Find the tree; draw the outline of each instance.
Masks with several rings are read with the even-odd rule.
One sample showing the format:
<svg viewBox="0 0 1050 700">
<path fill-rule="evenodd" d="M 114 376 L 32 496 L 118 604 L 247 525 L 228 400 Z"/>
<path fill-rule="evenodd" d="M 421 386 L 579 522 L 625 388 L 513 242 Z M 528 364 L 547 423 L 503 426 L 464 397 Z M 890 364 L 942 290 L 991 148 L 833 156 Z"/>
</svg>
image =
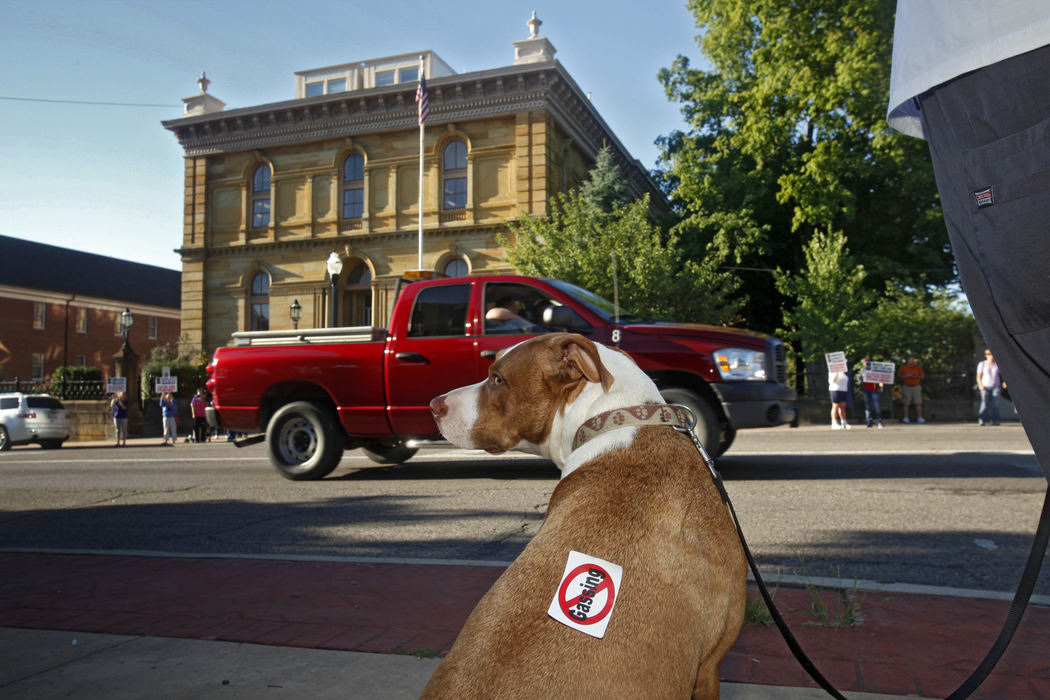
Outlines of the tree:
<svg viewBox="0 0 1050 700">
<path fill-rule="evenodd" d="M 894 7 L 893 0 L 802 0 L 790 4 L 774 0 L 688 0 L 699 29 L 698 44 L 712 70 L 695 69 L 684 55 L 658 74 L 670 99 L 681 103 L 688 128 L 661 138 L 665 185 L 684 219 L 677 229 L 692 259 L 714 254 L 735 265 L 752 300 L 745 312 L 751 325 L 768 331 L 778 325 L 784 301 L 770 272 L 774 267 L 797 271 L 805 266 L 805 245 L 820 231 L 843 231 L 855 256 L 866 263 L 865 289 L 879 292 L 888 281 L 918 289 L 954 280 L 950 249 L 937 205 L 936 188 L 925 143 L 893 132 L 884 121 L 889 78 Z"/>
<path fill-rule="evenodd" d="M 774 276 L 778 290 L 795 301 L 794 307 L 784 311 L 785 328 L 779 332 L 796 341 L 796 350 L 801 349 L 800 358 L 803 362 L 813 362 L 823 357 L 824 353 L 843 350 L 848 357 L 859 357 L 865 350 L 865 319 L 875 300 L 875 295 L 864 287 L 867 276 L 864 266 L 856 264 L 849 254 L 845 236 L 840 232 L 828 231 L 814 235 L 805 247 L 806 270 L 795 273 L 778 269 Z"/>
<path fill-rule="evenodd" d="M 607 145 L 601 149 L 597 155 L 594 167 L 590 170 L 587 180 L 583 182 L 579 189 L 583 200 L 597 211 L 610 214 L 616 205 L 623 206 L 630 202 L 625 181 L 616 165 L 611 148 Z"/>
<path fill-rule="evenodd" d="M 556 278 L 571 282 L 607 298 L 614 298 L 614 280 L 618 280 L 618 296 L 623 307 L 642 316 L 683 321 L 730 322 L 736 317 L 740 302 L 736 296 L 737 282 L 731 275 L 719 270 L 720 259 L 683 262 L 677 237 L 673 235 L 665 239 L 660 230 L 651 222 L 648 195 L 625 205 L 614 205 L 608 214 L 599 210 L 585 199 L 582 193 L 576 190 L 552 196 L 547 219 L 522 213 L 516 221 L 510 223 L 511 237 L 500 236 L 499 244 L 505 248 L 508 261 L 522 274 Z"/>
</svg>

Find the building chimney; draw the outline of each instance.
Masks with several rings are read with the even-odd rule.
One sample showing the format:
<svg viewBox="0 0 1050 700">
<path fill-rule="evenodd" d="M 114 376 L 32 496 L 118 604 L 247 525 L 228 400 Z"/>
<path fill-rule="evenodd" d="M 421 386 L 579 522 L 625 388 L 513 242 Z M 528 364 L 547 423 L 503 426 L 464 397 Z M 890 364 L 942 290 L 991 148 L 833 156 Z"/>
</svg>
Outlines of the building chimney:
<svg viewBox="0 0 1050 700">
<path fill-rule="evenodd" d="M 514 65 L 518 65 L 543 62 L 554 60 L 556 49 L 547 39 L 538 35 L 538 31 L 542 21 L 537 18 L 535 10 L 527 23 L 531 34 L 528 38 L 514 42 L 515 52 Z"/>
</svg>

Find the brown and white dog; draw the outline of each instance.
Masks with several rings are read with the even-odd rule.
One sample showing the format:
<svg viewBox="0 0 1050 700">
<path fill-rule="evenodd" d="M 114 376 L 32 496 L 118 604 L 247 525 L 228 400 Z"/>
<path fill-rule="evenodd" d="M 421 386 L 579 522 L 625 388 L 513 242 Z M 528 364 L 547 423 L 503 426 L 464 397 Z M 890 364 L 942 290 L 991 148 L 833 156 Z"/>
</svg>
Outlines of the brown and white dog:
<svg viewBox="0 0 1050 700">
<path fill-rule="evenodd" d="M 581 425 L 610 410 L 663 402 L 655 385 L 627 355 L 572 334 L 537 336 L 504 352 L 493 362 L 487 380 L 435 398 L 430 405 L 443 435 L 458 446 L 498 453 L 514 449 L 550 457 L 563 471 L 537 535 L 476 606 L 454 644 L 424 690 L 423 698 L 713 698 L 719 695 L 718 663 L 736 640 L 744 615 L 747 564 L 734 527 L 704 462 L 689 437 L 665 426 L 624 427 L 601 433 L 573 450 Z M 604 629 L 600 636 L 589 627 L 599 615 Z"/>
</svg>

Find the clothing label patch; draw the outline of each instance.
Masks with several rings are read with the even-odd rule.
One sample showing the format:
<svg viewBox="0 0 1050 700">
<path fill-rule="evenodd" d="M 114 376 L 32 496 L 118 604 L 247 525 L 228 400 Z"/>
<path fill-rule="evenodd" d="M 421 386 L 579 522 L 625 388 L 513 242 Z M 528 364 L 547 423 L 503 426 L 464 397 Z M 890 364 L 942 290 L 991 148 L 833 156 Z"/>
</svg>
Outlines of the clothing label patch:
<svg viewBox="0 0 1050 700">
<path fill-rule="evenodd" d="M 982 208 L 994 205 L 993 191 L 991 186 L 981 190 L 975 190 L 973 193 L 978 208 Z"/>
<path fill-rule="evenodd" d="M 619 593 L 622 576 L 622 568 L 615 564 L 571 550 L 558 588 L 547 613 L 557 621 L 599 639 L 604 636 Z"/>
</svg>

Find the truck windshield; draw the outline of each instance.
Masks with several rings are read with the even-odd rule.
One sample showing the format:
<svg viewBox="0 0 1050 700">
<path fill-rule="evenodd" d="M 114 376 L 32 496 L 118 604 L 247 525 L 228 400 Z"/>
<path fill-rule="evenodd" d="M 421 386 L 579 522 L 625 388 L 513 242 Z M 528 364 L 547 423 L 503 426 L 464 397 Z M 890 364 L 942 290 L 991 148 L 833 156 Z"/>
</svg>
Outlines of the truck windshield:
<svg viewBox="0 0 1050 700">
<path fill-rule="evenodd" d="M 567 282 L 559 280 L 548 279 L 544 280 L 574 299 L 607 322 L 616 323 L 616 313 L 615 304 L 587 290 Z M 645 321 L 641 317 L 627 312 L 621 307 L 619 311 L 619 323 L 633 323 Z"/>
</svg>

